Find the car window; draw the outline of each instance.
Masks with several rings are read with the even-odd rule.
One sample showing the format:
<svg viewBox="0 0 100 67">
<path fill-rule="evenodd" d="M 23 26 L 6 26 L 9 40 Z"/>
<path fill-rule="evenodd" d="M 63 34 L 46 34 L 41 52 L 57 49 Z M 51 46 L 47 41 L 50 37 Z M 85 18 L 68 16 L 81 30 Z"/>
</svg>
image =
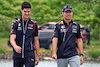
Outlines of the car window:
<svg viewBox="0 0 100 67">
<path fill-rule="evenodd" d="M 54 25 L 45 25 L 40 28 L 42 29 L 54 29 Z"/>
<path fill-rule="evenodd" d="M 86 32 L 84 28 L 82 28 L 79 30 L 83 33 L 85 33 Z"/>
<path fill-rule="evenodd" d="M 84 29 L 85 28 L 80 28 L 81 33 Z"/>
<path fill-rule="evenodd" d="M 49 25 L 45 25 L 40 28 L 42 29 L 48 29 Z"/>
<path fill-rule="evenodd" d="M 54 29 L 54 26 L 56 25 L 49 25 L 48 29 Z"/>
</svg>

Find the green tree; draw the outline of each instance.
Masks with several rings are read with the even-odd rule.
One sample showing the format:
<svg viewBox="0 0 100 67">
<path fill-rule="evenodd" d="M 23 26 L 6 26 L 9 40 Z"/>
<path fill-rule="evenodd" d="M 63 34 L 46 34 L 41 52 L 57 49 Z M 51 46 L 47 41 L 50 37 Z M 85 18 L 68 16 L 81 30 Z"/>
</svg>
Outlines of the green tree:
<svg viewBox="0 0 100 67">
<path fill-rule="evenodd" d="M 100 15 L 98 14 L 99 12 L 100 11 L 98 6 L 98 8 L 96 8 L 99 3 L 100 5 L 100 0 L 29 0 L 27 1 L 31 3 L 31 5 L 32 5 L 30 17 L 31 19 L 35 19 L 37 21 L 38 25 L 42 24 L 46 22 L 54 22 L 61 21 L 63 19 L 62 12 L 62 7 L 67 4 L 71 5 L 73 8 L 74 15 L 73 16 L 73 20 L 77 21 L 78 22 L 86 27 L 89 23 L 91 25 L 91 29 L 93 32 L 92 37 L 90 38 L 98 40 L 99 39 L 98 37 L 100 36 L 97 36 L 99 31 L 95 29 L 98 29 L 99 27 L 98 25 L 100 17 L 99 19 L 99 17 Z M 12 0 L 0 0 L 0 20 L 1 18 L 0 23 L 1 24 L 0 31 L 1 31 L 5 32 L 8 28 L 9 25 L 10 27 L 12 22 L 8 19 L 11 19 L 12 21 L 16 19 L 15 18 L 20 16 L 21 14 L 21 10 L 20 12 L 22 2 L 25 1 L 26 1 L 28 0 L 14 0 L 16 1 Z M 7 21 L 5 21 L 1 20 L 3 19 Z M 97 12 L 95 11 L 99 11 Z"/>
<path fill-rule="evenodd" d="M 97 24 L 98 22 L 99 32 L 99 45 L 100 43 L 100 1 L 98 5 L 96 5 L 95 10 L 95 18 L 96 16 L 98 21 Z"/>
</svg>

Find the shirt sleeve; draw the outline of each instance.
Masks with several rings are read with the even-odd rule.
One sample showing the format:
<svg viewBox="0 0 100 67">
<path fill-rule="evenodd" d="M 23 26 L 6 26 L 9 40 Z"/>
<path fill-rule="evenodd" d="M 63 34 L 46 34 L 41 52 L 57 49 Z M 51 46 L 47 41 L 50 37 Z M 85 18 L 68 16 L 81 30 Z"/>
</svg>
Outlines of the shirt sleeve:
<svg viewBox="0 0 100 67">
<path fill-rule="evenodd" d="M 58 24 L 56 24 L 55 27 L 53 35 L 53 37 L 57 37 L 58 38 L 59 37 L 59 33 Z"/>
<path fill-rule="evenodd" d="M 17 21 L 16 21 L 12 23 L 11 28 L 10 34 L 13 35 L 11 34 L 16 34 L 17 28 Z"/>
<path fill-rule="evenodd" d="M 34 36 L 38 36 L 38 26 L 36 22 L 35 24 L 35 32 Z"/>
<path fill-rule="evenodd" d="M 82 36 L 80 30 L 80 25 L 78 23 L 78 29 L 76 37 L 78 38 L 82 38 Z"/>
</svg>

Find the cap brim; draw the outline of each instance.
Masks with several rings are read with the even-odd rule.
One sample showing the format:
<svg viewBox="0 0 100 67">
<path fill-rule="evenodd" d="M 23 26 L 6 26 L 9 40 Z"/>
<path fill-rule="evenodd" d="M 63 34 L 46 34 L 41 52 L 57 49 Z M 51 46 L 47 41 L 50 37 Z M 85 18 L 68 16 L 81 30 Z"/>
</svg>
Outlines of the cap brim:
<svg viewBox="0 0 100 67">
<path fill-rule="evenodd" d="M 65 12 L 69 10 L 72 11 L 74 10 L 71 9 L 66 9 L 64 10 Z"/>
</svg>

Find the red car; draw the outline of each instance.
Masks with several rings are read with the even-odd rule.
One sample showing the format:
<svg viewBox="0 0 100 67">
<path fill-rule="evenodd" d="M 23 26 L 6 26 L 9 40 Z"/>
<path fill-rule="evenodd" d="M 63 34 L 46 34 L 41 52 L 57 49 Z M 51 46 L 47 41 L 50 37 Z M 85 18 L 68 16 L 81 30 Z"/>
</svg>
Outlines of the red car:
<svg viewBox="0 0 100 67">
<path fill-rule="evenodd" d="M 51 31 L 52 30 L 53 32 L 54 28 L 54 26 L 58 23 L 56 22 L 48 22 L 43 24 L 39 26 L 38 25 L 38 30 L 40 30 Z"/>
<path fill-rule="evenodd" d="M 45 48 L 46 48 L 49 49 L 47 48 L 51 49 L 52 47 L 51 43 L 52 45 L 52 38 L 54 27 L 57 22 L 48 22 L 46 23 L 45 23 L 41 25 L 38 27 L 39 33 L 39 35 L 40 47 Z M 86 42 L 86 35 L 85 31 L 84 26 L 80 25 L 81 30 L 79 31 L 81 31 L 83 43 Z M 76 41 L 77 43 L 77 38 Z"/>
</svg>

